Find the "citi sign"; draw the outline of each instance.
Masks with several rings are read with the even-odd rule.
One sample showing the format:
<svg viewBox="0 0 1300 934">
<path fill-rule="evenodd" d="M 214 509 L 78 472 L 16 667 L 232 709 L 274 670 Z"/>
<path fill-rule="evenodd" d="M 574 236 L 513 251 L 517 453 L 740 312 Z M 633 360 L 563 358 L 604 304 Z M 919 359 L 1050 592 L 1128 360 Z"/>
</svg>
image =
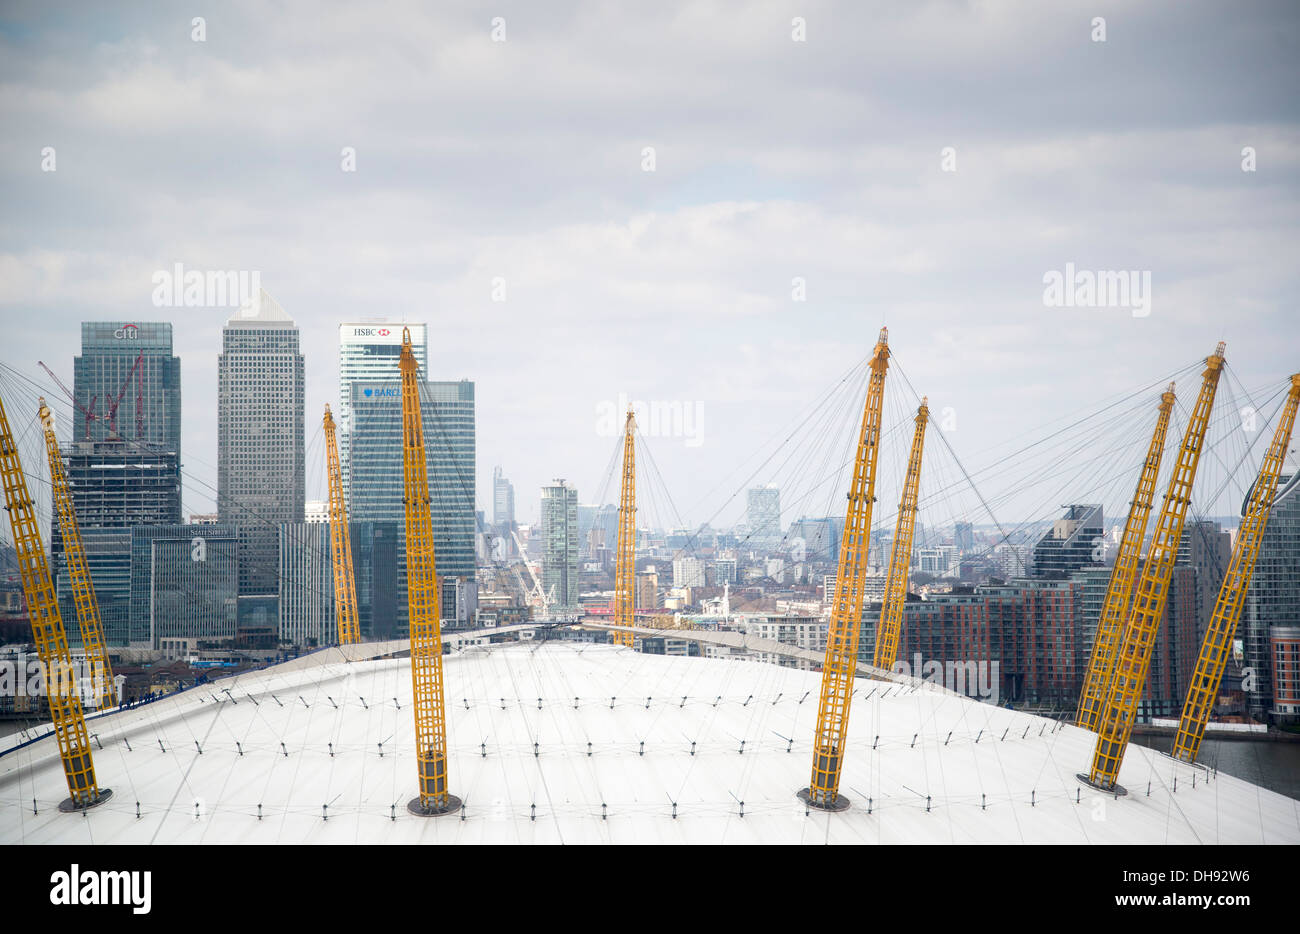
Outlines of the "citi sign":
<svg viewBox="0 0 1300 934">
<path fill-rule="evenodd" d="M 368 398 L 373 396 L 378 397 L 396 397 L 400 396 L 400 390 L 395 388 L 389 388 L 375 389 L 367 388 L 363 390 L 363 395 Z"/>
<path fill-rule="evenodd" d="M 120 328 L 115 329 L 113 333 L 114 338 L 120 340 L 134 340 L 138 339 L 138 326 L 134 324 L 125 324 Z"/>
</svg>

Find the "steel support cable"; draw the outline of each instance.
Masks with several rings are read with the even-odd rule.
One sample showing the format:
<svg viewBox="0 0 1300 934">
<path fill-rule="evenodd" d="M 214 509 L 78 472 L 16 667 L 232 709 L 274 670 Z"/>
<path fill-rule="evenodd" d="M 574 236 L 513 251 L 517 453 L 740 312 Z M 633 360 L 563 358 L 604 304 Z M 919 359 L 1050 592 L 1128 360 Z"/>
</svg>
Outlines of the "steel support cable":
<svg viewBox="0 0 1300 934">
<path fill-rule="evenodd" d="M 801 415 L 791 428 L 783 432 L 788 435 L 768 456 L 740 485 L 704 523 L 711 523 L 734 500 L 741 490 L 746 489 L 767 465 L 807 424 L 808 416 Z M 868 360 L 853 367 L 847 375 L 829 391 L 816 401 L 809 411 L 812 414 L 818 412 L 848 381 L 859 370 L 866 374 Z M 760 449 L 739 463 L 744 463 L 756 456 L 765 448 Z M 862 392 L 865 393 L 866 379 L 865 374 L 862 378 Z M 701 502 L 713 493 L 712 489 Z M 723 485 L 721 481 L 713 490 Z"/>
<path fill-rule="evenodd" d="M 779 477 L 786 475 L 785 471 L 791 460 L 803 448 L 802 462 L 812 457 L 814 450 L 821 450 L 817 443 L 804 445 L 799 442 L 806 436 L 820 437 L 827 446 L 834 444 L 833 439 L 851 433 L 840 426 L 850 423 L 843 413 L 850 408 L 855 394 L 843 392 L 826 399 L 822 405 L 808 416 L 798 430 L 792 434 L 782 446 L 774 451 L 763 467 L 784 450 L 788 451 L 782 462 L 771 475 Z M 750 530 L 742 541 L 742 545 L 747 544 L 757 530 Z M 728 503 L 741 493 L 739 488 L 727 501 Z M 833 478 L 825 477 L 818 485 Z"/>
<path fill-rule="evenodd" d="M 775 450 L 779 450 L 806 422 L 808 416 L 802 412 L 792 420 L 789 427 L 780 429 L 743 459 L 738 460 L 731 474 L 727 474 L 709 491 L 700 499 L 700 504 L 704 503 L 719 489 L 726 485 L 729 477 L 742 469 L 744 465 L 769 449 L 774 441 L 783 435 L 787 436 Z M 816 412 L 833 396 L 842 390 L 846 386 L 861 381 L 863 393 L 865 390 L 866 374 L 869 372 L 870 354 L 857 362 L 836 382 L 818 396 L 804 411 L 809 414 Z M 740 485 L 741 490 L 746 487 L 766 464 L 770 456 Z"/>
<path fill-rule="evenodd" d="M 1026 430 L 1023 435 L 1030 436 L 1080 412 L 1086 412 L 1082 417 L 1075 418 L 1064 426 L 1021 448 L 997 459 L 991 467 L 1017 456 L 1024 451 L 1054 436 L 1068 431 L 1080 424 L 1102 415 L 1106 412 L 1130 400 L 1150 398 L 1152 393 L 1158 396 L 1167 384 L 1189 374 L 1198 374 L 1203 367 L 1203 361 L 1196 361 L 1188 364 L 1168 375 L 1130 391 L 1118 393 L 1109 403 L 1105 397 L 1100 408 L 1088 409 L 1082 406 L 1063 415 Z M 1014 438 L 995 443 L 975 452 L 974 457 L 1006 445 L 1015 443 Z M 986 467 L 976 471 L 976 475 L 990 468 Z"/>
<path fill-rule="evenodd" d="M 782 464 L 781 470 L 798 451 L 798 445 L 791 443 L 812 420 L 812 415 L 818 419 L 813 427 L 820 427 L 829 418 L 833 417 L 832 396 L 824 401 L 817 409 L 813 411 L 803 424 L 794 430 L 783 444 L 764 462 L 763 467 L 779 454 L 783 448 L 789 448 L 789 452 Z M 699 530 L 713 521 L 742 490 L 743 486 L 726 500 L 722 506 L 710 516 L 690 535 L 687 547 L 692 549 L 692 554 L 697 554 L 694 549 L 697 542 Z M 663 483 L 657 464 L 648 445 L 645 448 L 647 459 L 660 483 Z M 680 525 L 685 525 L 672 499 L 670 493 L 666 493 L 671 507 Z M 754 530 L 750 530 L 739 544 L 743 547 L 754 536 Z M 746 482 L 752 482 L 753 478 L 757 475 L 757 470 Z M 804 455 L 805 459 L 810 455 L 805 451 Z M 825 436 L 831 436 L 828 432 Z M 841 396 L 844 394 L 835 394 Z"/>
<path fill-rule="evenodd" d="M 1053 469 L 1042 473 L 1037 479 L 1020 481 L 993 496 L 982 494 L 974 482 L 974 475 L 967 473 L 945 438 L 942 438 L 945 447 L 964 478 L 985 509 L 998 525 L 994 508 L 998 504 L 1008 502 L 1028 490 L 1069 473 L 1075 469 L 1075 456 L 1094 443 L 1092 436 L 1084 434 L 1071 442 L 1068 448 L 1063 447 L 1063 443 L 1059 441 L 1055 445 L 1059 450 L 1053 452 L 1052 462 L 1058 465 Z M 944 486 L 930 493 L 927 499 L 943 495 L 947 490 Z M 1132 424 L 1132 418 L 1123 423 Z M 1093 460 L 1100 459 L 1094 456 Z"/>
<path fill-rule="evenodd" d="M 1156 387 L 1167 385 L 1169 380 L 1189 372 L 1198 371 L 1202 364 L 1198 362 L 1183 368 L 1170 376 L 1132 392 L 1036 440 L 973 471 L 967 471 L 953 450 L 940 426 L 936 425 L 939 434 L 970 485 L 974 487 L 973 478 L 990 472 L 1006 463 L 1073 429 L 1094 419 L 1127 402 L 1132 404 L 1127 412 L 1136 413 L 1143 410 L 1148 402 L 1148 394 Z M 896 364 L 901 377 L 919 401 L 919 396 L 900 366 Z M 932 422 L 936 420 L 932 414 Z"/>
<path fill-rule="evenodd" d="M 1059 491 L 1055 488 L 1047 494 L 1037 508 L 1030 510 L 1030 514 L 1037 517 L 1024 520 L 1008 532 L 997 519 L 992 506 L 1015 496 L 1022 495 L 1023 491 L 1019 486 L 988 501 L 971 482 L 971 488 L 995 522 L 1002 536 L 999 541 L 974 554 L 976 558 L 985 557 L 993 553 L 998 545 L 1010 542 L 1011 537 L 1037 523 L 1050 513 L 1043 506 L 1051 500 L 1059 500 Z M 1092 462 L 1114 463 L 1112 449 L 1102 449 L 1090 459 L 1078 464 L 1069 457 L 1063 457 L 1062 462 L 1068 464 L 1051 477 L 1070 472 L 1077 483 L 1078 477 L 1092 473 Z M 1077 441 L 1069 454 L 1094 447 L 1093 438 L 1085 436 Z M 932 493 L 922 499 L 923 508 L 927 508 L 937 494 Z M 1126 440 L 1112 443 L 1112 448 L 1127 448 L 1130 443 Z M 961 465 L 949 447 L 949 455 L 960 471 Z M 1137 430 L 1130 425 L 1129 434 L 1137 434 Z M 1037 484 L 1027 484 L 1023 487 L 1027 489 Z"/>
</svg>

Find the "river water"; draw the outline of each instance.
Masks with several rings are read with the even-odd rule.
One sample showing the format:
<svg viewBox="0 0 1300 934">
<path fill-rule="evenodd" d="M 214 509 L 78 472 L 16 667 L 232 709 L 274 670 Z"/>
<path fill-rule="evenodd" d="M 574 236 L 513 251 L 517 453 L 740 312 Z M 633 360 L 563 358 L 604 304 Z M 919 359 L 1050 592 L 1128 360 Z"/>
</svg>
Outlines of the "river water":
<svg viewBox="0 0 1300 934">
<path fill-rule="evenodd" d="M 1197 761 L 1202 764 L 1293 798 L 1300 799 L 1300 743 L 1289 743 L 1260 740 L 1219 740 L 1207 738 L 1202 741 Z M 1172 747 L 1174 736 L 1141 735 L 1132 737 L 1132 741 L 1167 754 Z"/>
</svg>

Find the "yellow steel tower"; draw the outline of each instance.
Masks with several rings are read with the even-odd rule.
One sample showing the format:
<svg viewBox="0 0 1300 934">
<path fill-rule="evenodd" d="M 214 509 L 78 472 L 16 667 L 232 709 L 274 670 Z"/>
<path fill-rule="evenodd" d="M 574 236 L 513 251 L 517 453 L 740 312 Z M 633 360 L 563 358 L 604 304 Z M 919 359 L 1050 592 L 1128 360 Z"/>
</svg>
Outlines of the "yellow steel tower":
<svg viewBox="0 0 1300 934">
<path fill-rule="evenodd" d="M 868 557 L 868 547 L 883 403 L 884 384 L 888 360 L 887 329 L 882 328 L 870 365 L 871 370 L 853 473 L 839 557 L 835 594 L 825 654 L 810 786 L 798 795 L 810 805 L 829 810 L 842 810 L 850 803 L 838 790 L 844 755 L 857 654 Z"/>
<path fill-rule="evenodd" d="M 1156 425 L 1130 509 L 1098 622 L 1096 635 L 1076 716 L 1077 725 L 1096 731 L 1114 672 L 1115 660 L 1127 618 L 1139 561 L 1151 510 L 1171 412 L 1175 399 L 1173 382 L 1161 397 Z"/>
<path fill-rule="evenodd" d="M 634 439 L 635 423 L 633 410 L 628 410 L 625 427 L 623 466 L 620 493 L 614 603 L 614 625 L 621 627 L 630 627 L 634 625 L 635 532 L 635 450 Z M 634 637 L 630 629 L 614 630 L 613 639 L 615 644 L 633 647 Z"/>
<path fill-rule="evenodd" d="M 405 528 L 408 602 L 416 750 L 418 764 L 419 796 L 408 803 L 408 810 L 418 815 L 445 814 L 459 807 L 460 800 L 448 792 L 446 727 L 440 622 L 440 605 L 430 507 L 424 432 L 420 401 L 418 367 L 412 351 L 409 328 L 404 328 L 400 362 L 402 398 Z"/>
<path fill-rule="evenodd" d="M 1250 491 L 1246 512 L 1235 540 L 1231 559 L 1208 626 L 1182 711 L 1178 730 L 1171 756 L 1189 762 L 1195 762 L 1201 740 L 1219 688 L 1269 516 L 1280 473 L 1288 450 L 1300 398 L 1300 373 L 1291 376 L 1291 389 L 1257 479 Z"/>
<path fill-rule="evenodd" d="M 334 421 L 327 403 L 325 407 L 323 424 L 326 442 L 331 550 L 335 597 L 335 607 L 339 645 L 360 642 L 358 609 L 347 513 L 343 490 Z"/>
<path fill-rule="evenodd" d="M 1115 671 L 1103 710 L 1092 766 L 1086 779 L 1096 787 L 1109 791 L 1119 791 L 1116 783 L 1147 676 L 1154 639 L 1165 607 L 1170 581 L 1211 410 L 1224 362 L 1224 344 L 1220 342 L 1213 356 L 1207 357 L 1202 386 L 1187 426 L 1153 538 L 1144 566 L 1117 656 Z"/>
<path fill-rule="evenodd" d="M 88 808 L 107 800 L 112 791 L 99 788 L 95 776 L 91 748 L 63 623 L 51 581 L 33 505 L 4 407 L 0 400 L 0 470 L 19 568 L 34 638 L 44 671 L 49 707 L 70 796 L 59 808 L 66 811 Z"/>
<path fill-rule="evenodd" d="M 70 584 L 78 617 L 86 659 L 91 669 L 92 684 L 95 688 L 102 708 L 116 706 L 116 687 L 106 650 L 100 615 L 92 581 L 87 568 L 85 552 L 80 536 L 74 506 L 55 433 L 53 416 L 42 397 L 39 402 L 38 416 L 44 429 L 47 454 L 50 470 L 53 502 L 58 516 L 68 568 Z"/>
<path fill-rule="evenodd" d="M 896 659 L 904 613 L 907 582 L 915 524 L 925 430 L 929 414 L 927 399 L 923 398 L 915 419 L 915 429 L 896 526 L 879 626 L 876 638 L 873 663 L 876 668 L 891 669 Z"/>
</svg>

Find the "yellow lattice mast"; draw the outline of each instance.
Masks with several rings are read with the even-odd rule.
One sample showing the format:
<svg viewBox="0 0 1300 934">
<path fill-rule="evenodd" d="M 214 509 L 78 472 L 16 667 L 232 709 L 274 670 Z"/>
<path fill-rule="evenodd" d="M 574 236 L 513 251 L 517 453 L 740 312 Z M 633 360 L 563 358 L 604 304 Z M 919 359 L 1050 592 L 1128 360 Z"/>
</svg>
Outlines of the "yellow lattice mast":
<svg viewBox="0 0 1300 934">
<path fill-rule="evenodd" d="M 871 371 L 850 489 L 839 558 L 835 593 L 824 661 L 810 786 L 798 795 L 813 806 L 829 810 L 841 810 L 850 804 L 838 791 L 844 755 L 856 663 L 868 559 L 868 549 L 883 401 L 884 382 L 888 363 L 887 329 L 882 328 L 870 365 Z"/>
<path fill-rule="evenodd" d="M 630 628 L 613 631 L 614 644 L 633 647 L 634 637 L 630 629 L 634 622 L 635 534 L 635 450 L 634 440 L 635 422 L 633 410 L 629 409 L 626 417 L 622 476 L 620 490 L 614 602 L 614 626 Z"/>
<path fill-rule="evenodd" d="M 1279 478 L 1289 446 L 1300 397 L 1300 373 L 1291 376 L 1291 389 L 1257 479 L 1250 492 L 1245 514 L 1234 542 L 1232 556 L 1207 629 L 1188 691 L 1171 755 L 1184 761 L 1194 762 L 1219 688 L 1267 523 Z"/>
<path fill-rule="evenodd" d="M 400 361 L 402 397 L 405 528 L 408 604 L 416 750 L 420 795 L 408 803 L 408 810 L 419 815 L 443 814 L 460 807 L 460 800 L 448 792 L 447 752 L 439 594 L 432 527 L 423 424 L 420 399 L 418 366 L 412 351 L 409 328 L 404 328 Z"/>
<path fill-rule="evenodd" d="M 923 398 L 915 419 L 915 429 L 900 503 L 880 620 L 875 643 L 873 663 L 876 668 L 891 669 L 896 659 L 904 615 L 907 586 L 915 524 L 925 431 L 929 414 L 927 399 Z"/>
<path fill-rule="evenodd" d="M 1114 672 L 1115 660 L 1129 608 L 1150 514 L 1172 408 L 1175 401 L 1173 382 L 1161 397 L 1156 426 L 1134 495 L 1098 621 L 1096 635 L 1076 716 L 1077 726 L 1096 731 Z"/>
<path fill-rule="evenodd" d="M 328 484 L 329 521 L 338 641 L 340 645 L 360 642 L 359 616 L 347 513 L 343 490 L 334 421 L 327 403 L 325 407 L 323 423 L 326 445 Z"/>
<path fill-rule="evenodd" d="M 116 687 L 107 653 L 101 618 L 80 535 L 73 502 L 54 428 L 54 418 L 42 397 L 39 401 L 38 416 L 43 426 L 51 478 L 52 496 L 60 527 L 69 574 L 69 580 L 78 618 L 86 660 L 91 669 L 91 677 L 101 706 L 105 708 L 116 706 Z"/>
<path fill-rule="evenodd" d="M 100 789 L 96 781 L 90 744 L 65 631 L 50 576 L 33 504 L 4 407 L 0 400 L 0 473 L 13 535 L 14 544 L 34 639 L 44 671 L 47 697 L 70 797 L 60 805 L 61 810 L 83 809 L 99 804 L 111 795 L 110 789 Z"/>
<path fill-rule="evenodd" d="M 1119 789 L 1116 783 L 1145 684 L 1155 637 L 1167 600 L 1169 585 L 1209 418 L 1224 362 L 1224 344 L 1220 342 L 1214 355 L 1207 357 L 1202 386 L 1187 426 L 1144 566 L 1117 656 L 1115 671 L 1099 725 L 1093 761 L 1087 780 L 1095 786 L 1110 791 Z"/>
</svg>

